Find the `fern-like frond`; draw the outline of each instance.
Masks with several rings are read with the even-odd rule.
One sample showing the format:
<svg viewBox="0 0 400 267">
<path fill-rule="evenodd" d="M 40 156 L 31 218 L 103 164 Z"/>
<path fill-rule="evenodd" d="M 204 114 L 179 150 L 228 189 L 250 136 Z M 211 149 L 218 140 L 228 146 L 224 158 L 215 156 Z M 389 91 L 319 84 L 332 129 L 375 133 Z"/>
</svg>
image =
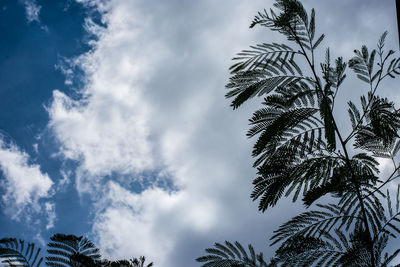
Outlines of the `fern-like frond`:
<svg viewBox="0 0 400 267">
<path fill-rule="evenodd" d="M 285 266 L 366 266 L 371 266 L 371 259 L 369 251 L 370 241 L 368 233 L 362 228 L 362 216 L 353 217 L 344 215 L 342 209 L 338 206 L 330 204 L 331 205 L 319 205 L 325 209 L 318 211 L 306 212 L 294 218 L 280 227 L 272 239 L 275 239 L 273 244 L 277 242 L 283 242 L 276 252 L 275 260 Z M 387 236 L 381 236 L 373 245 L 375 258 L 379 260 L 387 242 Z M 348 233 L 348 228 L 345 233 L 341 228 L 343 227 L 342 218 L 350 218 L 354 222 L 352 232 Z M 339 228 L 332 228 L 339 225 Z"/>
<path fill-rule="evenodd" d="M 328 89 L 329 87 L 329 91 L 325 91 L 325 95 L 335 95 L 335 93 L 334 92 L 330 90 L 330 87 L 336 88 L 337 89 L 342 83 L 346 76 L 345 72 L 347 65 L 343 60 L 344 59 L 340 57 L 335 60 L 335 66 L 331 66 L 330 52 L 329 48 L 328 50 L 327 48 L 325 63 L 321 63 L 321 68 L 323 76 L 322 76 L 328 86 L 326 89 Z"/>
<path fill-rule="evenodd" d="M 396 139 L 399 137 L 397 132 L 400 128 L 400 113 L 394 106 L 393 102 L 388 101 L 386 98 L 381 98 L 378 96 L 371 96 L 369 108 L 365 112 L 366 125 L 359 125 L 356 131 L 355 143 L 354 146 L 372 152 L 375 156 L 391 158 L 394 154 L 392 153 L 397 153 L 398 149 L 394 147 Z"/>
<path fill-rule="evenodd" d="M 355 104 L 351 101 L 349 101 L 348 104 L 349 107 L 348 112 L 351 123 L 353 130 L 356 130 L 358 126 L 358 125 L 362 123 L 361 113 Z"/>
<path fill-rule="evenodd" d="M 353 233 L 350 234 L 350 241 L 351 245 L 341 257 L 338 261 L 339 266 L 360 267 L 367 267 L 371 266 L 371 260 L 368 248 L 370 240 L 367 232 L 359 227 L 356 227 Z"/>
<path fill-rule="evenodd" d="M 260 120 L 252 120 L 252 122 L 258 126 L 262 125 L 262 132 L 254 146 L 253 157 L 257 157 L 266 149 L 269 144 L 278 142 L 281 143 L 299 137 L 298 132 L 307 132 L 308 129 L 314 129 L 321 125 L 319 124 L 317 119 L 313 116 L 318 110 L 314 108 L 298 108 L 288 110 L 272 111 L 275 116 L 269 120 L 268 118 L 271 114 L 268 110 Z M 249 131 L 255 132 L 254 129 Z"/>
<path fill-rule="evenodd" d="M 354 155 L 350 162 L 352 166 L 352 170 L 349 169 L 347 164 L 344 164 L 344 158 L 342 165 L 337 165 L 332 170 L 330 177 L 323 183 L 316 187 L 310 188 L 310 190 L 304 194 L 303 200 L 305 205 L 309 206 L 316 200 L 326 194 L 330 193 L 338 197 L 342 196 L 345 193 L 355 194 L 358 187 L 362 185 L 367 186 L 374 185 L 378 179 L 377 174 L 379 172 L 378 163 L 374 158 L 364 153 L 361 153 Z M 353 184 L 357 182 L 356 186 Z"/>
<path fill-rule="evenodd" d="M 269 206 L 274 206 L 283 194 L 287 196 L 294 191 L 293 201 L 295 201 L 303 188 L 303 196 L 309 191 L 329 182 L 331 177 L 332 171 L 339 166 L 344 166 L 343 158 L 331 156 L 316 156 L 301 160 L 297 162 L 293 159 L 296 154 L 294 149 L 285 148 L 281 154 L 275 153 L 274 156 L 268 159 L 263 166 L 259 167 L 259 176 L 253 182 L 254 188 L 251 197 L 254 201 L 259 199 L 259 210 L 264 212 Z"/>
<path fill-rule="evenodd" d="M 47 243 L 49 248 L 47 251 L 49 255 L 46 258 L 46 264 L 50 266 L 58 267 L 67 266 L 73 266 L 77 264 L 77 262 L 83 261 L 86 262 L 90 262 L 94 265 L 100 258 L 99 249 L 89 240 L 81 236 L 79 237 L 72 235 L 56 234 L 51 237 L 51 242 Z"/>
<path fill-rule="evenodd" d="M 345 213 L 340 206 L 332 204 L 324 205 L 318 204 L 316 205 L 321 209 L 312 211 L 308 211 L 294 217 L 284 224 L 280 226 L 278 230 L 274 231 L 275 234 L 271 237 L 272 245 L 281 242 L 285 243 L 286 240 L 297 236 L 305 237 L 320 238 L 322 234 L 329 233 L 336 225 L 339 230 L 344 225 L 343 221 L 353 224 L 358 220 L 360 220 L 360 217 L 356 215 L 350 215 Z"/>
<path fill-rule="evenodd" d="M 276 252 L 274 260 L 282 265 L 279 266 L 288 266 L 292 267 L 299 266 L 328 266 L 333 265 L 340 260 L 341 256 L 345 253 L 336 248 L 333 244 L 321 238 L 317 238 L 308 236 L 304 237 L 298 236 L 294 236 L 281 245 Z M 331 235 L 329 239 L 332 239 Z M 334 241 L 338 242 L 337 240 Z"/>
<path fill-rule="evenodd" d="M 208 255 L 197 258 L 196 261 L 203 263 L 202 267 L 266 267 L 268 266 L 261 253 L 256 254 L 254 248 L 249 243 L 248 248 L 248 253 L 244 248 L 239 242 L 232 243 L 228 241 L 225 241 L 224 244 L 219 243 L 215 243 L 213 248 L 209 248 L 205 249 Z"/>
<path fill-rule="evenodd" d="M 254 146 L 253 157 L 257 157 L 254 166 L 257 166 L 280 154 L 283 158 L 285 150 L 295 152 L 296 156 L 304 157 L 308 154 L 324 145 L 322 138 L 322 134 L 324 130 L 323 123 L 318 117 L 313 115 L 319 111 L 315 106 L 315 91 L 309 88 L 307 84 L 300 83 L 289 88 L 278 88 L 275 93 L 266 97 L 263 103 L 265 107 L 255 112 L 250 120 L 251 127 L 246 136 L 253 137 L 259 134 L 258 140 Z"/>
<path fill-rule="evenodd" d="M 395 238 L 400 234 L 400 184 L 397 188 L 397 193 L 394 200 L 393 204 L 389 191 L 387 191 L 386 196 L 387 205 L 389 216 L 387 217 L 384 213 L 380 222 L 374 235 L 374 239 L 375 243 L 382 238 L 386 238 L 390 237 Z M 398 256 L 399 251 L 395 251 L 391 256 L 386 255 L 382 266 L 386 266 L 393 260 L 397 258 L 398 259 L 397 254 Z"/>
<path fill-rule="evenodd" d="M 40 255 L 40 248 L 36 248 L 34 243 L 28 243 L 26 247 L 24 240 L 18 240 L 14 238 L 4 238 L 0 240 L 0 258 L 2 259 L 2 263 L 6 264 L 9 266 L 16 266 L 35 267 L 39 267 L 43 259 Z"/>
<path fill-rule="evenodd" d="M 226 95 L 227 98 L 235 97 L 231 104 L 231 106 L 235 109 L 251 98 L 265 95 L 280 87 L 290 86 L 297 83 L 302 80 L 307 81 L 311 79 L 296 74 L 289 64 L 285 64 L 282 66 L 278 63 L 271 61 L 265 62 L 262 69 L 242 71 L 238 72 L 232 77 L 230 78 L 230 82 L 225 86 L 230 90 Z M 291 73 L 287 73 L 288 69 Z"/>
<path fill-rule="evenodd" d="M 261 69 L 265 67 L 265 62 L 271 62 L 280 63 L 282 68 L 286 62 L 291 63 L 298 71 L 301 75 L 301 70 L 294 61 L 294 57 L 298 52 L 295 51 L 290 47 L 284 44 L 279 44 L 275 43 L 270 44 L 262 43 L 264 44 L 259 44 L 250 47 L 250 50 L 244 50 L 236 55 L 232 60 L 239 61 L 230 67 L 231 73 L 236 73 L 240 71 Z"/>
<path fill-rule="evenodd" d="M 399 75 L 400 75 L 400 58 L 395 58 L 391 60 L 386 70 L 385 76 L 390 76 L 388 77 L 394 78 Z M 388 55 L 389 57 L 389 54 Z"/>
<path fill-rule="evenodd" d="M 271 8 L 270 14 L 265 10 L 256 16 L 250 26 L 251 28 L 257 25 L 259 25 L 267 27 L 274 31 L 277 31 L 286 36 L 289 41 L 294 41 L 302 47 L 308 50 L 314 50 L 321 43 L 324 38 L 323 34 L 313 43 L 315 32 L 315 11 L 312 10 L 310 20 L 308 15 L 301 2 L 297 0 L 279 0 L 273 5 L 282 13 L 276 14 Z"/>
<path fill-rule="evenodd" d="M 398 137 L 397 131 L 399 130 L 400 126 L 400 114 L 394 107 L 394 103 L 387 100 L 387 98 L 379 98 L 378 96 L 374 96 L 371 101 L 370 109 L 368 113 L 370 124 L 376 136 L 382 139 L 384 145 L 392 143 L 395 138 Z"/>
<path fill-rule="evenodd" d="M 374 50 L 369 54 L 368 48 L 366 46 L 362 46 L 361 51 L 359 50 L 354 50 L 355 55 L 349 62 L 349 67 L 356 73 L 358 78 L 363 81 L 367 83 L 372 84 L 373 80 L 373 69 L 376 52 L 376 50 Z"/>
</svg>

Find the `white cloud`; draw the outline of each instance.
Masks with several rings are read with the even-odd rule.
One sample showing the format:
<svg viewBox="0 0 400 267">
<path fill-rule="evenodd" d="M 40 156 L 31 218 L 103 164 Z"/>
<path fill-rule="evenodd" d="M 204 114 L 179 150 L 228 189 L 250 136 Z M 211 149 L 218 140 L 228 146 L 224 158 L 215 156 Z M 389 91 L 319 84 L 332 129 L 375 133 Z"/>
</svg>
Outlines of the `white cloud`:
<svg viewBox="0 0 400 267">
<path fill-rule="evenodd" d="M 265 228 L 266 218 L 258 213 L 256 207 L 249 201 L 250 183 L 248 179 L 254 174 L 248 154 L 250 144 L 244 136 L 248 112 L 233 113 L 223 98 L 229 58 L 251 39 L 248 33 L 248 19 L 258 8 L 246 9 L 246 5 L 237 2 L 230 21 L 208 21 L 199 15 L 190 26 L 179 28 L 188 15 L 183 13 L 175 17 L 168 16 L 168 4 L 159 3 L 157 14 L 151 15 L 151 8 L 134 2 L 116 1 L 104 17 L 107 23 L 107 31 L 95 30 L 101 36 L 92 51 L 71 61 L 73 66 L 81 66 L 86 74 L 86 85 L 81 92 L 83 98 L 75 100 L 58 91 L 54 92 L 53 102 L 48 109 L 51 119 L 50 126 L 61 145 L 60 155 L 79 162 L 77 187 L 80 192 L 88 191 L 102 201 L 98 204 L 93 230 L 105 257 L 122 258 L 143 255 L 163 266 L 178 266 L 170 257 L 178 250 L 187 249 L 192 242 L 202 242 L 186 256 L 180 255 L 176 259 L 191 264 L 196 256 L 202 253 L 203 248 L 222 238 L 237 238 L 248 242 L 260 234 L 243 228 L 252 220 L 252 230 Z M 165 188 L 151 187 L 138 195 L 113 182 L 105 185 L 99 182 L 103 176 L 115 173 L 136 179 L 142 170 L 164 169 L 178 190 L 171 192 Z M 237 27 L 228 25 L 239 12 L 249 13 L 237 21 Z M 192 12 L 206 8 L 203 4 L 190 6 Z M 204 21 L 212 30 L 199 27 Z M 171 18 L 160 24 L 158 18 Z M 259 245 L 264 243 L 264 238 L 254 242 Z M 237 46 L 231 47 L 232 39 L 238 42 Z M 153 31 L 158 23 L 161 29 Z M 181 37 L 184 45 L 175 38 Z M 237 36 L 239 29 L 243 39 Z M 242 121 L 234 119 L 238 114 Z"/>
<path fill-rule="evenodd" d="M 268 210 L 268 216 L 258 213 L 256 205 L 250 202 L 251 180 L 255 172 L 251 167 L 250 151 L 252 142 L 245 139 L 246 123 L 251 111 L 257 106 L 256 101 L 235 112 L 230 109 L 228 101 L 224 100 L 224 86 L 228 78 L 230 59 L 235 53 L 259 41 L 270 41 L 272 34 L 260 29 L 249 31 L 248 26 L 254 14 L 263 8 L 271 6 L 272 1 L 253 1 L 251 6 L 239 0 L 226 2 L 204 1 L 157 1 L 153 2 L 116 0 L 107 2 L 100 1 L 107 29 L 101 29 L 88 22 L 86 27 L 100 37 L 92 51 L 71 61 L 71 65 L 81 67 L 85 73 L 86 85 L 80 92 L 82 97 L 77 100 L 55 90 L 53 101 L 48 109 L 51 120 L 49 124 L 61 146 L 60 155 L 79 162 L 77 188 L 81 192 L 90 192 L 97 200 L 93 231 L 105 257 L 126 258 L 144 255 L 161 266 L 191 266 L 195 257 L 201 255 L 205 247 L 226 239 L 250 242 L 271 256 L 271 249 L 265 249 L 267 238 L 277 226 L 299 210 L 299 206 L 282 201 L 279 209 Z M 101 182 L 104 176 L 116 174 L 136 181 L 142 171 L 161 169 L 167 173 L 177 191 L 152 186 L 140 193 L 134 193 L 115 181 L 105 184 Z M 82 1 L 93 6 L 97 1 Z M 350 45 L 342 40 L 341 45 Z"/>
<path fill-rule="evenodd" d="M 81 67 L 85 74 L 86 86 L 80 91 L 82 98 L 76 101 L 58 90 L 53 92 L 53 101 L 48 110 L 51 120 L 49 124 L 61 146 L 60 154 L 65 158 L 80 161 L 80 165 L 77 175 L 77 188 L 80 193 L 92 190 L 94 181 L 102 177 L 116 173 L 121 175 L 136 173 L 153 168 L 152 145 L 149 141 L 149 131 L 146 123 L 149 119 L 148 107 L 142 102 L 143 85 L 148 78 L 137 75 L 145 73 L 149 68 L 149 64 L 144 58 L 136 57 L 132 54 L 119 53 L 129 48 L 134 52 L 135 46 L 131 45 L 135 39 L 135 30 L 133 29 L 130 35 L 121 34 L 125 25 L 120 25 L 123 29 L 114 29 L 110 24 L 110 31 L 117 36 L 105 35 L 101 42 L 97 43 L 93 51 L 69 61 L 71 67 Z M 87 19 L 85 25 L 88 30 L 102 38 L 104 31 Z M 117 38 L 120 42 L 115 43 L 112 38 Z M 129 30 L 126 26 L 124 30 Z"/>
<path fill-rule="evenodd" d="M 46 241 L 43 237 L 41 233 L 42 232 L 38 232 L 38 234 L 37 232 L 33 238 L 37 244 L 41 247 L 46 247 L 47 242 Z"/>
<path fill-rule="evenodd" d="M 145 110 L 140 108 L 140 103 L 122 91 L 120 96 L 114 91 L 108 92 L 104 90 L 105 86 L 109 88 L 122 89 L 117 83 L 112 86 L 109 80 L 105 85 L 89 89 L 96 90 L 83 101 L 75 101 L 59 91 L 54 91 L 54 101 L 49 109 L 49 113 L 52 119 L 50 125 L 62 146 L 61 152 L 67 159 L 81 160 L 78 185 L 79 191 L 85 191 L 87 178 L 99 177 L 112 174 L 113 171 L 123 174 L 143 170 L 152 165 L 151 148 L 146 139 L 148 133 L 143 121 L 146 115 Z M 126 86 L 124 89 L 129 90 Z"/>
<path fill-rule="evenodd" d="M 249 200 L 251 185 L 249 180 L 254 174 L 249 157 L 250 144 L 244 136 L 248 111 L 232 112 L 224 98 L 224 87 L 231 56 L 250 42 L 252 38 L 248 30 L 248 19 L 258 9 L 236 2 L 227 22 L 217 17 L 216 12 L 205 18 L 199 15 L 191 20 L 192 25 L 179 27 L 190 15 L 182 13 L 177 16 L 169 16 L 169 6 L 160 2 L 154 15 L 151 8 L 138 2 L 115 1 L 104 17 L 107 23 L 107 31 L 99 31 L 100 37 L 92 52 L 73 60 L 73 64 L 81 66 L 86 74 L 86 87 L 81 91 L 83 98 L 75 100 L 58 91 L 54 91 L 54 100 L 48 110 L 51 118 L 50 126 L 61 145 L 61 153 L 64 157 L 79 161 L 77 186 L 79 191 L 89 191 L 101 201 L 97 205 L 97 214 L 94 221 L 93 232 L 105 257 L 126 258 L 143 255 L 163 266 L 185 266 L 192 264 L 194 258 L 202 253 L 204 247 L 225 239 L 238 239 L 246 243 L 251 241 L 262 248 L 265 242 L 265 238 L 260 238 L 267 220 Z M 99 183 L 100 178 L 113 172 L 130 176 L 136 180 L 140 171 L 163 168 L 178 189 L 171 192 L 166 188 L 151 187 L 140 193 L 134 193 L 113 182 L 107 184 Z M 207 9 L 209 2 L 190 6 L 190 12 Z M 138 152 L 124 157 L 123 148 Z M 191 247 L 190 253 L 174 254 Z M 93 187 L 93 181 L 104 187 Z M 200 27 L 203 22 L 210 28 Z M 244 17 L 234 17 L 242 12 Z M 179 3 L 172 7 L 179 10 Z"/>
<path fill-rule="evenodd" d="M 72 171 L 70 170 L 61 170 L 60 173 L 62 177 L 63 178 L 58 181 L 56 192 L 63 191 L 64 191 L 69 184 L 70 184 L 71 180 L 70 176 L 72 175 Z"/>
<path fill-rule="evenodd" d="M 23 3 L 25 7 L 26 17 L 28 23 L 35 22 L 33 21 L 40 23 L 39 15 L 40 15 L 41 6 L 37 4 L 38 3 L 34 0 L 24 0 Z"/>
<path fill-rule="evenodd" d="M 3 140 L 0 140 L 0 169 L 5 179 L 1 184 L 6 193 L 2 196 L 3 203 L 5 206 L 5 212 L 10 215 L 12 219 L 19 220 L 21 214 L 27 214 L 41 212 L 42 210 L 39 200 L 45 198 L 49 198 L 52 194 L 52 189 L 53 182 L 46 173 L 42 173 L 38 165 L 30 163 L 29 155 L 22 151 L 14 144 L 7 145 Z"/>
<path fill-rule="evenodd" d="M 187 195 L 187 192 L 182 191 L 169 193 L 159 188 L 154 188 L 146 190 L 140 194 L 133 194 L 129 191 L 114 183 L 108 185 L 108 193 L 105 197 L 106 206 L 102 203 L 105 209 L 99 213 L 94 226 L 94 230 L 98 237 L 100 246 L 105 254 L 113 258 L 122 258 L 131 256 L 147 255 L 152 257 L 152 260 L 158 260 L 160 265 L 166 266 L 165 259 L 170 253 L 175 241 L 173 237 L 178 236 L 181 232 L 185 230 L 182 226 L 189 227 L 194 231 L 198 231 L 203 233 L 208 231 L 212 225 L 216 223 L 217 215 L 214 204 L 209 200 L 203 201 L 200 208 L 191 208 L 197 203 L 187 203 L 194 200 Z M 156 250 L 158 255 L 154 255 Z"/>
<path fill-rule="evenodd" d="M 48 230 L 54 227 L 54 224 L 57 218 L 55 208 L 55 204 L 50 202 L 46 202 L 44 206 L 45 208 L 45 212 L 47 216 L 47 219 L 46 230 Z"/>
</svg>

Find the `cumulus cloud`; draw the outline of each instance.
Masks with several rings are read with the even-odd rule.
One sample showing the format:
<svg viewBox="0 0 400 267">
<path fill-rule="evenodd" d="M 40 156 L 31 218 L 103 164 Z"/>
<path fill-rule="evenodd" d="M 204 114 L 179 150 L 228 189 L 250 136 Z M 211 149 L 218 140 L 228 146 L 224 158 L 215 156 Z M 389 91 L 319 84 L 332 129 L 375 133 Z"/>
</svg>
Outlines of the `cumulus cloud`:
<svg viewBox="0 0 400 267">
<path fill-rule="evenodd" d="M 268 210 L 268 217 L 258 213 L 256 205 L 250 202 L 251 178 L 255 175 L 250 157 L 251 143 L 245 139 L 246 121 L 257 105 L 257 100 L 234 113 L 224 99 L 224 86 L 228 78 L 230 59 L 235 53 L 259 41 L 284 41 L 257 28 L 253 33 L 247 28 L 255 12 L 272 5 L 272 1 L 253 1 L 251 5 L 242 1 L 217 2 L 213 1 L 158 1 L 152 2 L 115 0 L 110 2 L 89 0 L 83 2 L 90 6 L 98 4 L 108 28 L 103 29 L 87 22 L 87 28 L 99 37 L 90 52 L 71 60 L 71 64 L 83 69 L 85 86 L 79 91 L 80 97 L 76 98 L 54 90 L 52 103 L 48 108 L 50 119 L 49 125 L 60 144 L 60 154 L 63 158 L 78 161 L 76 189 L 96 197 L 93 233 L 106 257 L 121 258 L 144 255 L 162 266 L 192 266 L 194 257 L 201 255 L 203 248 L 216 241 L 239 240 L 245 244 L 251 242 L 261 249 L 265 248 L 268 235 L 286 219 L 277 209 Z M 130 188 L 119 179 L 138 180 L 142 172 L 161 170 L 170 178 L 173 187 L 150 186 L 142 191 Z M 281 201 L 288 216 L 298 213 L 300 206 Z M 116 179 L 105 183 L 105 175 Z M 330 14 L 327 10 L 321 9 L 320 14 Z M 350 42 L 341 41 L 342 45 L 354 45 Z M 326 15 L 327 20 L 334 18 Z"/>
<path fill-rule="evenodd" d="M 1 185 L 5 192 L 2 198 L 3 203 L 5 207 L 4 211 L 11 216 L 11 218 L 16 220 L 20 219 L 21 214 L 27 214 L 41 212 L 42 208 L 39 202 L 42 199 L 49 198 L 52 194 L 52 187 L 53 183 L 49 176 L 41 171 L 39 165 L 30 163 L 30 159 L 28 154 L 20 150 L 16 145 L 12 144 L 7 145 L 1 138 L 0 141 L 0 168 L 4 178 L 1 183 Z"/>
<path fill-rule="evenodd" d="M 54 91 L 54 100 L 49 110 L 52 120 L 50 125 L 61 144 L 61 153 L 66 158 L 81 161 L 78 178 L 78 188 L 81 192 L 88 190 L 88 179 L 110 175 L 114 172 L 124 174 L 142 170 L 150 166 L 152 162 L 151 153 L 151 148 L 146 138 L 148 134 L 146 127 L 143 123 L 145 110 L 140 108 L 140 104 L 122 92 L 120 97 L 112 92 L 102 92 L 90 96 L 83 101 L 75 101 L 59 91 Z M 120 88 L 117 84 L 113 85 L 109 87 Z"/>
<path fill-rule="evenodd" d="M 205 18 L 198 14 L 187 27 L 177 28 L 190 15 L 182 13 L 178 16 L 170 16 L 170 8 L 179 9 L 181 4 L 176 2 L 172 7 L 159 1 L 157 13 L 152 14 L 152 8 L 139 2 L 116 1 L 111 3 L 110 9 L 103 18 L 107 24 L 107 31 L 90 26 L 100 38 L 91 52 L 71 60 L 71 67 L 80 66 L 85 74 L 85 87 L 79 92 L 82 97 L 75 99 L 59 91 L 54 91 L 52 104 L 47 108 L 51 119 L 49 125 L 61 146 L 60 155 L 79 163 L 77 189 L 81 192 L 89 192 L 101 200 L 96 206 L 93 232 L 105 256 L 116 258 L 146 255 L 164 266 L 180 265 L 171 259 L 175 251 L 184 250 L 191 246 L 196 247 L 186 256 L 180 255 L 173 258 L 190 265 L 201 250 L 215 240 L 210 235 L 222 238 L 241 238 L 248 242 L 259 233 L 252 233 L 244 226 L 252 220 L 252 229 L 262 229 L 267 221 L 249 201 L 250 184 L 247 178 L 254 174 L 248 155 L 249 145 L 244 136 L 246 124 L 240 125 L 236 119 L 237 114 L 245 123 L 248 113 L 233 114 L 223 97 L 229 58 L 251 39 L 247 29 L 248 19 L 256 10 L 238 2 L 230 21 L 207 21 L 217 18 L 216 14 Z M 117 182 L 103 184 L 102 177 L 112 174 L 134 180 L 145 170 L 163 170 L 171 180 L 174 189 L 152 186 L 136 194 Z M 234 28 L 229 24 L 240 11 L 248 13 Z M 196 10 L 206 10 L 209 3 L 187 6 L 194 15 Z M 238 46 L 231 46 L 232 39 L 238 41 Z M 236 35 L 241 30 L 243 41 Z M 164 18 L 165 22 L 160 24 L 158 18 Z M 208 27 L 199 27 L 204 22 Z M 154 32 L 159 23 L 160 29 Z"/>
<path fill-rule="evenodd" d="M 168 262 L 165 260 L 170 253 L 176 242 L 174 237 L 179 235 L 188 228 L 199 233 L 206 233 L 217 222 L 218 218 L 217 206 L 209 199 L 204 199 L 200 207 L 197 203 L 193 203 L 194 198 L 191 198 L 186 191 L 168 192 L 160 188 L 156 188 L 148 189 L 139 194 L 135 194 L 123 188 L 119 185 L 112 182 L 107 185 L 108 191 L 103 201 L 102 206 L 106 207 L 105 210 L 101 211 L 96 219 L 94 230 L 99 240 L 99 244 L 102 248 L 104 253 L 114 258 L 119 258 L 136 255 L 149 255 L 161 265 L 168 266 Z M 154 255 L 156 250 L 158 255 Z"/>
</svg>

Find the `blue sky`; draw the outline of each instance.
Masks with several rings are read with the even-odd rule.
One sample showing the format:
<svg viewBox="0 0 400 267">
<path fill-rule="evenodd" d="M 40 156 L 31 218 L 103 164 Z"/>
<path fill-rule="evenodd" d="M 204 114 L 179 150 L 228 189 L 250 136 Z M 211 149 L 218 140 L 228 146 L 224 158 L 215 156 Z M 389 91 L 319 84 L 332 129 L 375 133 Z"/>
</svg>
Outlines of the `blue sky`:
<svg viewBox="0 0 400 267">
<path fill-rule="evenodd" d="M 66 91 L 71 89 L 64 84 L 65 76 L 56 67 L 63 59 L 81 54 L 89 50 L 88 40 L 94 38 L 83 28 L 84 20 L 88 15 L 95 15 L 92 10 L 72 1 L 49 1 L 43 6 L 36 3 L 40 10 L 36 18 L 30 18 L 27 11 L 29 2 L 19 1 L 1 1 L 1 7 L 0 26 L 3 33 L 0 43 L 1 57 L 0 91 L 2 99 L 0 124 L 1 134 L 5 146 L 14 145 L 29 155 L 28 164 L 39 164 L 42 173 L 47 173 L 55 183 L 62 178 L 60 174 L 60 169 L 63 163 L 59 158 L 51 156 L 58 151 L 53 137 L 45 130 L 49 119 L 45 108 L 48 104 L 55 88 Z M 52 203 L 57 202 L 58 220 L 57 227 L 52 228 L 52 232 L 62 231 L 68 227 L 69 231 L 80 231 L 87 232 L 89 228 L 88 209 L 78 201 L 65 201 L 76 194 L 71 186 L 53 195 Z M 33 222 L 26 222 L 24 217 L 17 220 L 11 220 L 5 213 L 1 217 L 1 236 L 7 236 L 11 235 L 29 239 L 41 231 L 46 222 L 42 220 L 36 221 L 44 214 L 28 214 Z M 46 239 L 51 233 L 43 232 L 42 236 Z M 68 219 L 74 217 L 74 220 Z"/>
<path fill-rule="evenodd" d="M 261 214 L 250 200 L 251 180 L 255 174 L 250 156 L 252 141 L 245 137 L 249 117 L 260 101 L 256 100 L 233 112 L 224 96 L 232 57 L 239 51 L 259 42 L 284 42 L 283 37 L 264 29 L 247 29 L 256 12 L 272 5 L 272 1 L 208 0 L 195 1 L 87 0 L 46 1 L 34 0 L 2 0 L 0 4 L 0 100 L 0 194 L 1 198 L 0 237 L 13 236 L 43 244 L 54 232 L 87 236 L 99 246 L 107 258 L 125 258 L 144 255 L 161 267 L 195 266 L 193 259 L 203 254 L 203 249 L 218 241 L 237 240 L 245 244 L 252 243 L 267 255 L 272 255 L 273 249 L 267 247 L 269 235 L 283 222 L 300 211 L 302 206 L 283 199 L 278 207 Z M 387 46 L 398 49 L 394 1 L 310 1 L 303 1 L 307 9 L 316 8 L 319 31 L 328 34 L 324 46 L 329 46 L 334 56 L 351 57 L 353 49 L 365 44 L 374 47 L 382 31 L 389 30 Z M 394 99 L 400 100 L 396 83 L 387 83 L 387 94 Z M 347 85 L 349 89 L 343 97 L 356 97 L 360 91 L 352 89 L 355 81 L 350 78 Z"/>
</svg>

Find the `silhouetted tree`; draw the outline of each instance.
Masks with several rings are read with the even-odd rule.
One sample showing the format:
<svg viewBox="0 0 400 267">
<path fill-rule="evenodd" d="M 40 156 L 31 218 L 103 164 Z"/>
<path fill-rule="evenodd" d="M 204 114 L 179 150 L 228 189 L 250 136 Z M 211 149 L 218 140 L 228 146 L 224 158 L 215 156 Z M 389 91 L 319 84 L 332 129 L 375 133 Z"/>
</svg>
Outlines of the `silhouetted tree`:
<svg viewBox="0 0 400 267">
<path fill-rule="evenodd" d="M 400 148 L 399 130 L 400 126 L 400 112 L 392 101 L 378 95 L 382 80 L 400 75 L 400 58 L 394 58 L 394 50 L 385 50 L 386 31 L 380 38 L 376 49 L 370 50 L 363 45 L 347 63 L 340 57 L 332 61 L 329 48 L 326 52 L 324 61 L 318 63 L 314 53 L 324 39 L 325 34 L 317 35 L 314 8 L 309 15 L 299 0 L 277 0 L 274 4 L 275 10 L 259 12 L 249 27 L 260 26 L 279 32 L 287 38 L 289 44 L 265 43 L 252 46 L 233 59 L 237 62 L 230 69 L 232 75 L 228 84 L 226 98 L 233 98 L 231 106 L 235 109 L 253 97 L 263 97 L 262 107 L 254 113 L 250 121 L 251 128 L 246 135 L 257 138 L 252 154 L 258 175 L 253 181 L 254 188 L 250 198 L 259 201 L 259 210 L 264 212 L 270 207 L 275 206 L 281 197 L 292 195 L 295 202 L 301 195 L 305 206 L 309 207 L 323 196 L 329 194 L 335 202 L 328 204 L 316 204 L 314 209 L 296 216 L 278 228 L 271 239 L 273 244 L 281 243 L 270 263 L 266 264 L 262 257 L 258 260 L 253 251 L 251 258 L 241 251 L 237 249 L 241 246 L 215 244 L 215 248 L 206 249 L 207 255 L 196 259 L 205 266 L 386 266 L 400 253 L 400 248 L 391 253 L 383 253 L 390 238 L 396 238 L 400 231 L 398 225 L 400 221 L 400 198 L 398 189 L 394 201 L 389 192 L 383 193 L 381 188 L 398 177 L 400 165 L 396 156 Z M 338 119 L 334 111 L 336 97 L 341 91 L 347 66 L 353 71 L 361 82 L 360 88 L 368 88 L 361 96 L 359 103 L 348 102 L 348 121 L 351 129 L 348 133 L 338 125 Z M 387 177 L 380 177 L 378 158 L 391 159 L 394 171 Z"/>
<path fill-rule="evenodd" d="M 74 235 L 56 234 L 51 237 L 51 242 L 48 243 L 47 254 L 45 263 L 47 266 L 60 267 L 133 267 L 149 267 L 154 266 L 152 262 L 146 265 L 145 264 L 145 257 L 134 258 L 130 260 L 121 260 L 117 261 L 101 260 L 101 256 L 97 247 L 89 240 L 81 236 L 79 237 Z M 3 258 L 2 263 L 12 266 L 39 267 L 43 261 L 43 257 L 40 256 L 40 248 L 36 248 L 34 243 L 29 243 L 25 246 L 25 240 L 18 240 L 14 238 L 4 238 L 0 240 L 0 258 Z"/>
</svg>

